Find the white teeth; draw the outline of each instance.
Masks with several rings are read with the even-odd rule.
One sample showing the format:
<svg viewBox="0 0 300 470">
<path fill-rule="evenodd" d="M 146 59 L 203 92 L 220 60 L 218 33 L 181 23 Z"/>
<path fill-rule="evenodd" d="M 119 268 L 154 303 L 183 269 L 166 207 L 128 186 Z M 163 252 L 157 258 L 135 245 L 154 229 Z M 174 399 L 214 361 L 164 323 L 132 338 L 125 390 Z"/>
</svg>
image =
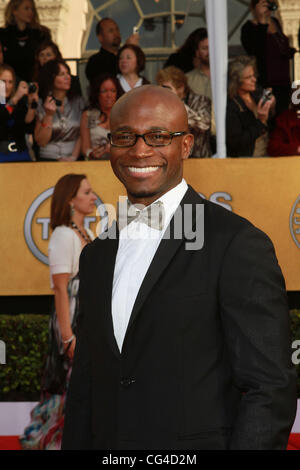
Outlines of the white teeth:
<svg viewBox="0 0 300 470">
<path fill-rule="evenodd" d="M 148 167 L 142 168 L 132 167 L 128 167 L 129 171 L 136 173 L 149 173 L 158 170 L 159 167 Z"/>
</svg>

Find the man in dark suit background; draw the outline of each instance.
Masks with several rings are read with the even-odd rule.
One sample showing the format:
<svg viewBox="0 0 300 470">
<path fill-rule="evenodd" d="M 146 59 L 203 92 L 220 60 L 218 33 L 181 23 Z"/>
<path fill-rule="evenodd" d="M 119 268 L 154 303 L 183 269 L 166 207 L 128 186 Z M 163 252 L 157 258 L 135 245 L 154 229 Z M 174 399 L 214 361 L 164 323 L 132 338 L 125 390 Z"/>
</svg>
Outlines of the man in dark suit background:
<svg viewBox="0 0 300 470">
<path fill-rule="evenodd" d="M 88 80 L 91 81 L 100 74 L 106 74 L 117 75 L 117 56 L 121 42 L 121 36 L 118 24 L 112 18 L 103 18 L 96 24 L 96 35 L 101 45 L 100 51 L 90 57 L 87 63 L 85 71 Z M 136 33 L 130 36 L 125 43 L 138 45 L 139 39 L 139 35 Z"/>
<path fill-rule="evenodd" d="M 291 362 L 289 316 L 284 282 L 270 239 L 246 220 L 200 197 L 183 179 L 183 161 L 189 157 L 193 142 L 184 105 L 170 90 L 148 85 L 125 94 L 114 106 L 111 115 L 111 164 L 114 172 L 127 189 L 130 215 L 138 204 L 146 206 L 129 225 L 113 226 L 83 250 L 80 261 L 80 312 L 75 356 L 69 390 L 67 397 L 63 449 L 282 449 L 286 447 L 296 408 L 296 374 Z M 149 222 L 149 208 L 155 208 L 159 217 Z M 195 239 L 204 229 L 204 244 Z"/>
</svg>

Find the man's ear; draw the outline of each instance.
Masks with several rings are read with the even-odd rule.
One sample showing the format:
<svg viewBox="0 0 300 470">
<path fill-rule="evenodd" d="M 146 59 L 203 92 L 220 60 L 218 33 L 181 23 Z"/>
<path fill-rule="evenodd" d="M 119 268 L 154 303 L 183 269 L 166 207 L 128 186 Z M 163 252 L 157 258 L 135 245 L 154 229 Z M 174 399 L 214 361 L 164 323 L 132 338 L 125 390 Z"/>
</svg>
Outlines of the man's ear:
<svg viewBox="0 0 300 470">
<path fill-rule="evenodd" d="M 182 159 L 187 159 L 191 155 L 194 143 L 194 137 L 192 134 L 188 133 L 189 134 L 184 135 L 182 141 Z"/>
</svg>

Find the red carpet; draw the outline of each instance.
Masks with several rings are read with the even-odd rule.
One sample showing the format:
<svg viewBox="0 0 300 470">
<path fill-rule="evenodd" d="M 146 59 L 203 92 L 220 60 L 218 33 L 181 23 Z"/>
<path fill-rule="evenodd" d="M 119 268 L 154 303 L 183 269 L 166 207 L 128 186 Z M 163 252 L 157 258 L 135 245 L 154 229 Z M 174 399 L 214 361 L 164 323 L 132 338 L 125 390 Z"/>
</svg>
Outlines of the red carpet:
<svg viewBox="0 0 300 470">
<path fill-rule="evenodd" d="M 292 433 L 290 436 L 288 444 L 288 446 L 287 450 L 300 450 L 300 433 Z"/>
<path fill-rule="evenodd" d="M 4 436 L 0 437 L 0 450 L 21 450 L 21 448 L 19 442 L 18 437 L 14 436 Z"/>
<path fill-rule="evenodd" d="M 0 437 L 0 450 L 21 450 L 19 442 L 18 437 L 14 436 L 3 436 L 5 437 Z M 294 433 L 290 435 L 287 451 L 288 450 L 300 450 L 300 433 Z"/>
</svg>

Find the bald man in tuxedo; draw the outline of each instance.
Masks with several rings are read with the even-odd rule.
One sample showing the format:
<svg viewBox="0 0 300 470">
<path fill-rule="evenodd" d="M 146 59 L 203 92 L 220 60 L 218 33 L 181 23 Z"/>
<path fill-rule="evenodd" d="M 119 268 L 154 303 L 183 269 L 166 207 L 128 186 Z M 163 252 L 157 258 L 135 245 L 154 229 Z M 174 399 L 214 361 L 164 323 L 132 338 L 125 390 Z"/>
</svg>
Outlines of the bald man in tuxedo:
<svg viewBox="0 0 300 470">
<path fill-rule="evenodd" d="M 69 390 L 67 396 L 63 449 L 175 449 L 282 449 L 286 447 L 296 408 L 296 374 L 291 362 L 290 323 L 284 280 L 269 238 L 245 219 L 201 198 L 183 179 L 183 161 L 189 157 L 193 144 L 183 103 L 169 90 L 148 84 L 124 95 L 113 107 L 111 117 L 111 163 L 113 171 L 126 188 L 128 196 L 128 210 L 135 211 L 135 217 L 126 224 L 116 223 L 83 250 L 80 261 L 80 312 L 75 356 Z M 149 210 L 156 208 L 156 222 L 149 217 Z"/>
</svg>

